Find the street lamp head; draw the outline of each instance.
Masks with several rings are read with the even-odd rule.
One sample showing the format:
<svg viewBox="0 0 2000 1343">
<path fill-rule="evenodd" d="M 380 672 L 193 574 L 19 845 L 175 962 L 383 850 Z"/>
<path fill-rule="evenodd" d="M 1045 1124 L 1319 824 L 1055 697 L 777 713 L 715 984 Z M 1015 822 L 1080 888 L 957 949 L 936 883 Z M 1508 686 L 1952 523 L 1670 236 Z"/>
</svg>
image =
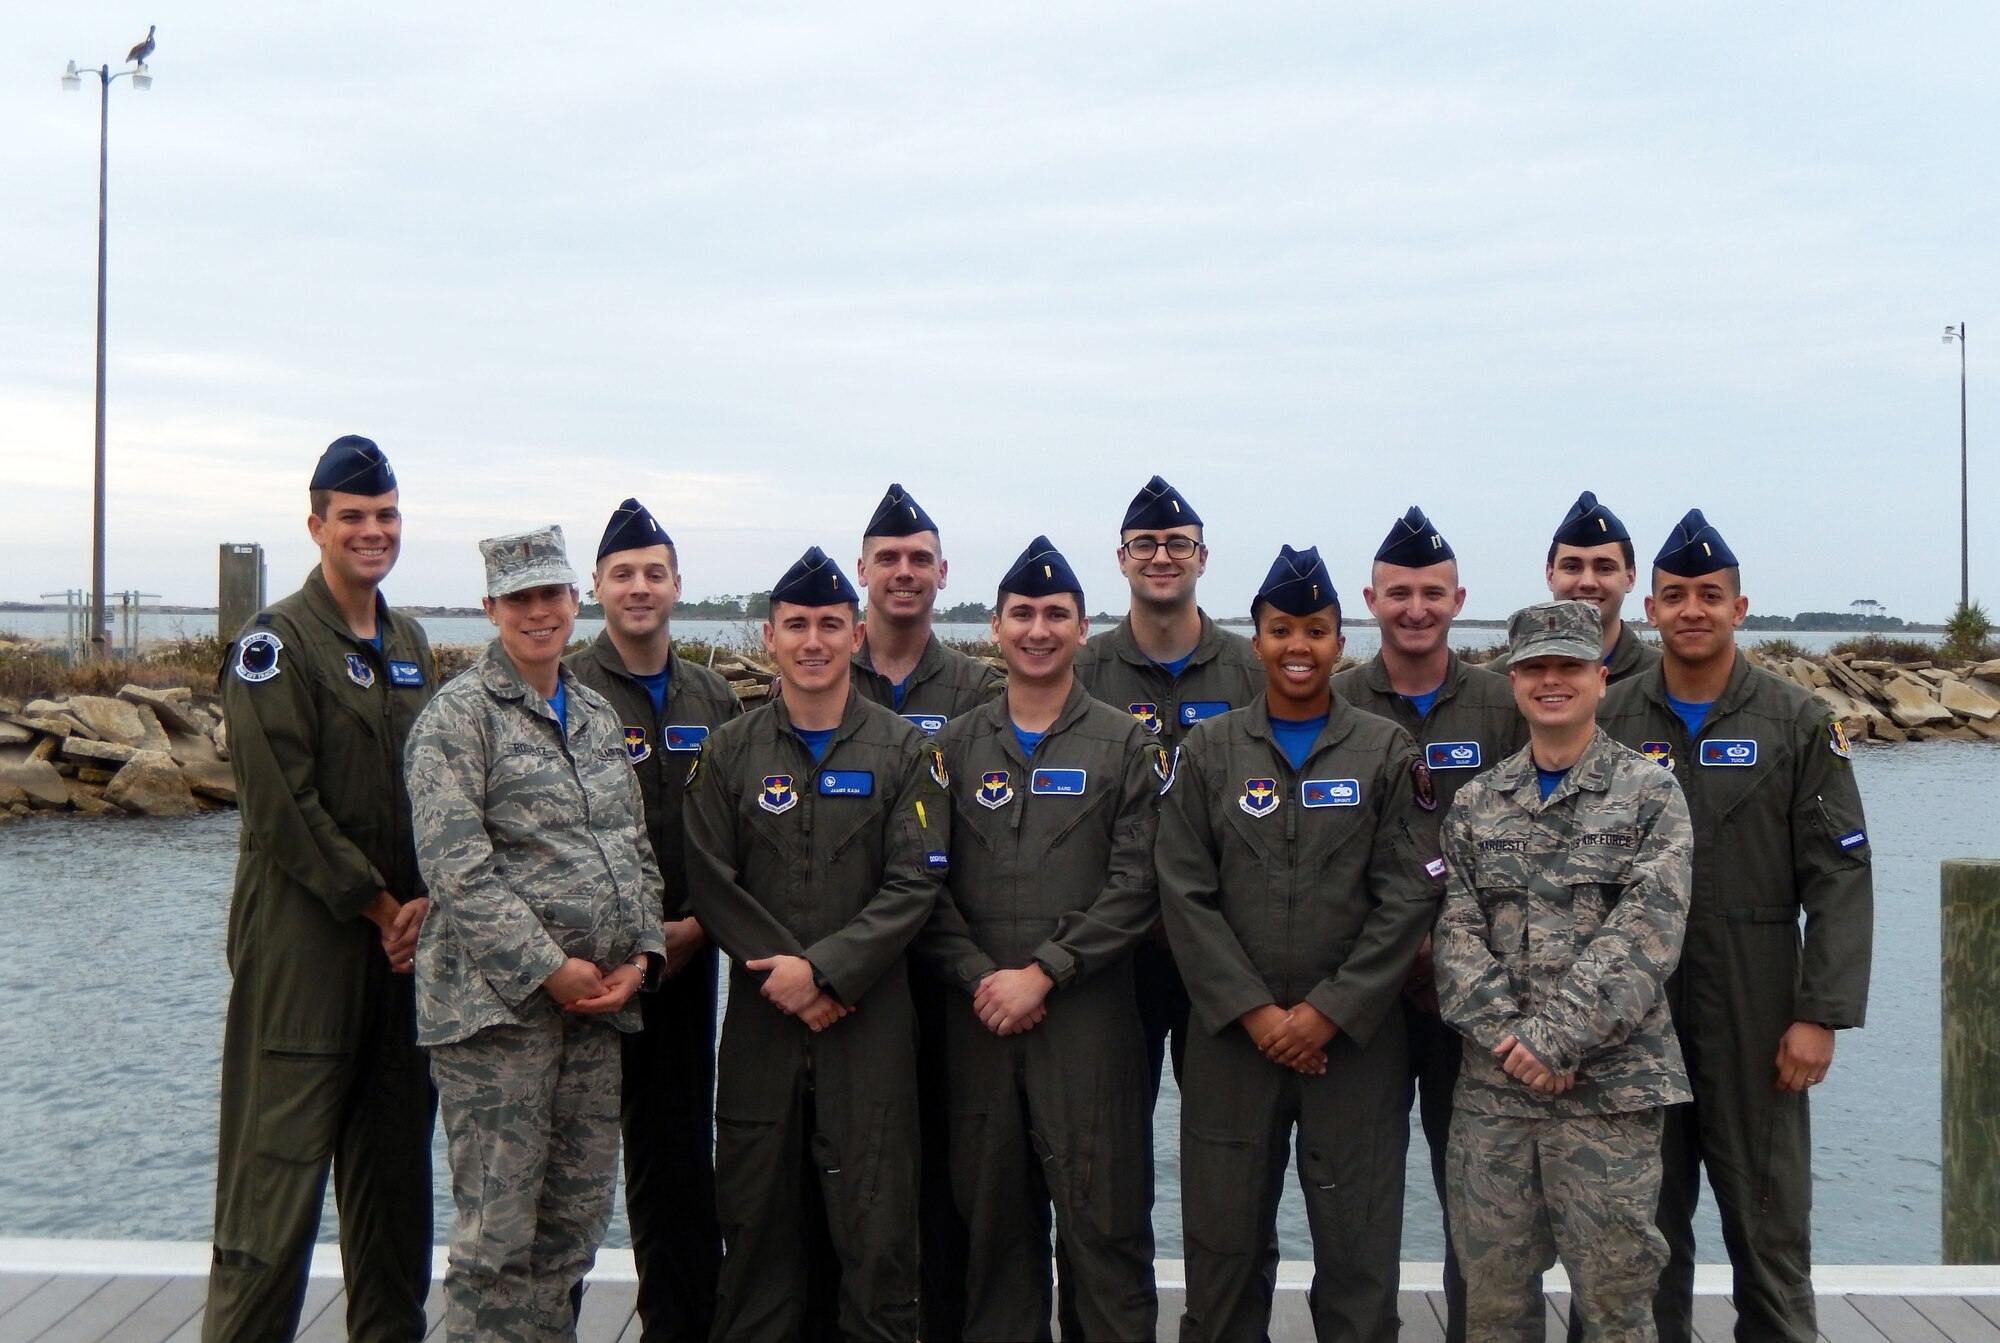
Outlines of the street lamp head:
<svg viewBox="0 0 2000 1343">
<path fill-rule="evenodd" d="M 149 91 L 152 86 L 153 78 L 145 65 L 141 62 L 131 77 L 134 89 L 140 91 Z"/>
<path fill-rule="evenodd" d="M 68 64 L 66 71 L 61 77 L 62 88 L 66 91 L 76 92 L 81 90 L 81 78 L 77 70 L 76 63 L 72 59 Z"/>
<path fill-rule="evenodd" d="M 1949 344 L 1953 342 L 1957 335 L 1957 327 L 1949 325 L 1944 328 L 1942 339 L 1944 343 Z"/>
</svg>

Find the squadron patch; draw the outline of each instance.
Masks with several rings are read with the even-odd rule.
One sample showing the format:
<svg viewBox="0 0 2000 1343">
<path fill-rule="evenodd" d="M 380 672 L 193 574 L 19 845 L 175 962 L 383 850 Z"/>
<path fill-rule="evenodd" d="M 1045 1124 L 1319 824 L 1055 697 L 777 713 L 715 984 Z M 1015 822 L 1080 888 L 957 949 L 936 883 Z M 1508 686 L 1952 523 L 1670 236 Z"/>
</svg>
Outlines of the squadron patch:
<svg viewBox="0 0 2000 1343">
<path fill-rule="evenodd" d="M 1159 790 L 1159 795 L 1164 796 L 1172 787 L 1177 777 L 1178 767 L 1181 751 L 1181 747 L 1177 744 L 1167 762 L 1166 771 Z"/>
<path fill-rule="evenodd" d="M 1851 760 L 1851 744 L 1840 721 L 1836 720 L 1829 724 L 1829 745 L 1833 754 L 1844 760 Z"/>
<path fill-rule="evenodd" d="M 1132 715 L 1149 733 L 1158 734 L 1161 730 L 1161 722 L 1156 703 L 1133 703 L 1128 705 L 1128 710 Z"/>
<path fill-rule="evenodd" d="M 282 641 L 276 633 L 267 629 L 257 629 L 243 638 L 238 645 L 233 672 L 242 681 L 255 684 L 270 680 L 279 674 L 278 654 L 283 650 Z"/>
<path fill-rule="evenodd" d="M 758 806 L 772 814 L 783 814 L 797 805 L 798 796 L 794 789 L 792 776 L 787 775 L 764 776 L 758 798 Z"/>
<path fill-rule="evenodd" d="M 1437 810 L 1438 802 L 1431 767 L 1424 760 L 1420 759 L 1412 762 L 1413 798 L 1418 807 L 1428 813 Z"/>
<path fill-rule="evenodd" d="M 684 791 L 693 789 L 701 771 L 704 754 L 698 747 L 684 780 Z"/>
<path fill-rule="evenodd" d="M 1170 783 L 1172 775 L 1172 765 L 1166 749 L 1156 745 L 1153 749 L 1154 755 L 1152 765 L 1163 792 Z"/>
<path fill-rule="evenodd" d="M 1252 817 L 1261 817 L 1272 813 L 1278 805 L 1278 795 L 1275 780 L 1270 778 L 1254 778 L 1245 781 L 1244 790 L 1238 801 L 1239 808 Z"/>
<path fill-rule="evenodd" d="M 631 762 L 636 765 L 652 757 L 652 749 L 643 726 L 624 726 L 623 737 L 627 754 Z"/>
<path fill-rule="evenodd" d="M 1673 767 L 1673 761 L 1670 744 L 1665 742 L 1643 742 L 1640 747 L 1640 752 L 1646 759 L 1669 769 Z"/>
<path fill-rule="evenodd" d="M 372 688 L 377 677 L 373 668 L 360 654 L 349 653 L 345 657 L 345 666 L 348 677 L 352 683 L 363 689 Z"/>
<path fill-rule="evenodd" d="M 928 771 L 933 781 L 940 790 L 949 790 L 949 777 L 943 755 L 937 748 L 927 748 L 930 758 Z"/>
<path fill-rule="evenodd" d="M 1011 801 L 1014 796 L 1009 771 L 1002 770 L 983 773 L 976 797 L 979 804 L 991 810 L 996 810 Z"/>
</svg>

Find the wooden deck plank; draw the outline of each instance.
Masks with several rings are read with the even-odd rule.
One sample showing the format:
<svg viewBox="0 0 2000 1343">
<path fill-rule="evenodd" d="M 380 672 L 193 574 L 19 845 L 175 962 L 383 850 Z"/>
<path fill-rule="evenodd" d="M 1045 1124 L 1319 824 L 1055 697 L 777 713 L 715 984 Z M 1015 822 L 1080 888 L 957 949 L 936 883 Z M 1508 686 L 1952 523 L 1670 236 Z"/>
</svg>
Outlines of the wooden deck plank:
<svg viewBox="0 0 2000 1343">
<path fill-rule="evenodd" d="M 634 1282 L 598 1282 L 590 1285 L 585 1294 L 577 1331 L 577 1343 L 617 1343 L 634 1314 L 637 1286 Z"/>
<path fill-rule="evenodd" d="M 1853 1296 L 1848 1299 L 1857 1311 L 1866 1318 L 1886 1337 L 1901 1343 L 1954 1343 L 1947 1335 L 1938 1329 L 1903 1298 L 1898 1296 Z"/>
<path fill-rule="evenodd" d="M 296 1336 L 297 1343 L 344 1343 L 347 1337 L 346 1318 L 347 1304 L 343 1282 L 336 1281 L 334 1294 L 315 1315 L 302 1310 L 300 1330 Z"/>
<path fill-rule="evenodd" d="M 1442 1294 L 1438 1295 L 1437 1305 L 1433 1305 L 1429 1294 L 1405 1291 L 1398 1294 L 1398 1310 L 1402 1325 L 1399 1337 L 1405 1343 L 1445 1343 L 1445 1334 L 1439 1311 L 1442 1306 Z"/>
<path fill-rule="evenodd" d="M 344 1285 L 340 1279 L 309 1277 L 300 1315 L 299 1335 L 303 1336 L 319 1320 L 320 1316 L 330 1310 L 335 1312 L 335 1319 L 343 1324 L 345 1312 Z M 336 1337 L 344 1337 L 344 1332 Z"/>
<path fill-rule="evenodd" d="M 2000 1327 L 1974 1307 L 1967 1298 L 1947 1296 L 1911 1296 L 1904 1299 L 1930 1323 L 1956 1343 L 2000 1343 Z M 1999 1305 L 2000 1299 L 1987 1298 Z"/>
<path fill-rule="evenodd" d="M 162 1343 L 192 1321 L 198 1323 L 208 1284 L 206 1278 L 190 1276 L 166 1279 L 166 1285 L 104 1335 L 103 1343 Z"/>
<path fill-rule="evenodd" d="M 1176 1343 L 1179 1336 L 1179 1320 L 1185 1308 L 1185 1290 L 1181 1288 L 1165 1288 L 1158 1291 L 1159 1305 L 1156 1338 L 1161 1343 Z"/>
<path fill-rule="evenodd" d="M 71 1313 L 87 1299 L 113 1281 L 109 1277 L 97 1275 L 55 1275 L 46 1280 L 37 1290 L 20 1300 L 0 1318 L 0 1335 L 14 1343 L 30 1343 Z"/>
<path fill-rule="evenodd" d="M 1546 1301 L 1551 1312 L 1559 1322 L 1566 1336 L 1573 1302 L 1572 1295 L 1565 1293 L 1546 1294 Z M 1440 1311 L 1443 1311 L 1443 1302 L 1440 1296 Z"/>
<path fill-rule="evenodd" d="M 34 1292 L 49 1280 L 49 1274 L 37 1273 L 33 1274 L 0 1274 L 0 1318 L 4 1316 L 14 1305 Z"/>
<path fill-rule="evenodd" d="M 116 1326 L 167 1285 L 169 1279 L 159 1276 L 135 1276 L 115 1276 L 44 1335 L 51 1340 L 60 1339 L 64 1343 L 97 1343 Z"/>
<path fill-rule="evenodd" d="M 1698 1295 L 1693 1298 L 1691 1324 L 1699 1343 L 1734 1343 L 1736 1316 L 1732 1298 L 1726 1296 Z"/>
<path fill-rule="evenodd" d="M 1280 1290 L 1275 1292 L 1268 1334 L 1274 1341 L 1282 1339 L 1311 1339 L 1315 1337 L 1307 1292 L 1298 1290 Z"/>
<path fill-rule="evenodd" d="M 1981 1297 L 1960 1298 L 1990 1322 L 2000 1326 L 2000 1297 Z"/>
<path fill-rule="evenodd" d="M 1885 1335 L 1851 1304 L 1851 1298 L 1839 1296 L 1822 1296 L 1817 1299 L 1818 1326 L 1821 1337 L 1829 1343 L 1885 1343 Z"/>
</svg>

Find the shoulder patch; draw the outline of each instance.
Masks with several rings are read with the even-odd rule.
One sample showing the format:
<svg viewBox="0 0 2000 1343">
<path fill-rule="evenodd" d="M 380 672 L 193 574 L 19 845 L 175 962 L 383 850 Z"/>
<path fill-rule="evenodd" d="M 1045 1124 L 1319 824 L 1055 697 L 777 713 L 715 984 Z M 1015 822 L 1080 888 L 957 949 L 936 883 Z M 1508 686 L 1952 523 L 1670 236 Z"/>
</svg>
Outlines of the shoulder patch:
<svg viewBox="0 0 2000 1343">
<path fill-rule="evenodd" d="M 1177 777 L 1179 763 L 1181 756 L 1181 746 L 1176 744 L 1169 758 L 1162 749 L 1162 758 L 1167 761 L 1158 792 L 1160 796 L 1166 795 L 1171 789 Z"/>
<path fill-rule="evenodd" d="M 277 658 L 283 647 L 282 641 L 274 631 L 260 628 L 245 636 L 238 644 L 233 669 L 236 676 L 244 682 L 255 684 L 275 678 L 281 671 Z"/>
<path fill-rule="evenodd" d="M 1851 744 L 1840 721 L 1835 719 L 1829 726 L 1829 747 L 1833 754 L 1844 760 L 1851 760 Z"/>
<path fill-rule="evenodd" d="M 1439 805 L 1430 765 L 1422 758 L 1412 761 L 1411 770 L 1413 785 L 1413 794 L 1416 805 L 1425 812 L 1434 812 Z"/>
<path fill-rule="evenodd" d="M 693 790 L 700 774 L 705 752 L 698 747 L 691 762 L 684 780 L 684 790 Z"/>
<path fill-rule="evenodd" d="M 940 790 L 949 790 L 949 776 L 942 752 L 937 747 L 926 747 L 929 758 L 928 772 L 931 778 Z"/>
</svg>

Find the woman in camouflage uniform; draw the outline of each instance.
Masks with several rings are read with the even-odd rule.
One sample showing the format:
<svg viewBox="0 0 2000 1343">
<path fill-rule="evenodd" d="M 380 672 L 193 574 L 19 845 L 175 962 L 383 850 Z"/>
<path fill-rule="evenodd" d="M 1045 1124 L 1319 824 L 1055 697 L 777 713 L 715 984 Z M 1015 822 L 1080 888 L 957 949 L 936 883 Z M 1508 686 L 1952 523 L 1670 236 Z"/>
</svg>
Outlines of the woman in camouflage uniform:
<svg viewBox="0 0 2000 1343">
<path fill-rule="evenodd" d="M 662 958 L 662 883 L 644 828 L 643 803 L 616 711 L 559 665 L 578 611 L 576 577 L 566 561 L 559 528 L 481 541 L 487 572 L 486 610 L 500 634 L 475 665 L 440 692 L 414 726 L 407 761 L 419 859 L 433 902 L 416 950 L 419 1043 L 428 1047 L 447 1135 L 456 1213 L 446 1280 L 446 1337 L 457 1341 L 574 1339 L 571 1290 L 589 1268 L 610 1217 L 618 1146 L 620 1032 L 639 1029 L 634 993 L 657 978 Z"/>
</svg>

